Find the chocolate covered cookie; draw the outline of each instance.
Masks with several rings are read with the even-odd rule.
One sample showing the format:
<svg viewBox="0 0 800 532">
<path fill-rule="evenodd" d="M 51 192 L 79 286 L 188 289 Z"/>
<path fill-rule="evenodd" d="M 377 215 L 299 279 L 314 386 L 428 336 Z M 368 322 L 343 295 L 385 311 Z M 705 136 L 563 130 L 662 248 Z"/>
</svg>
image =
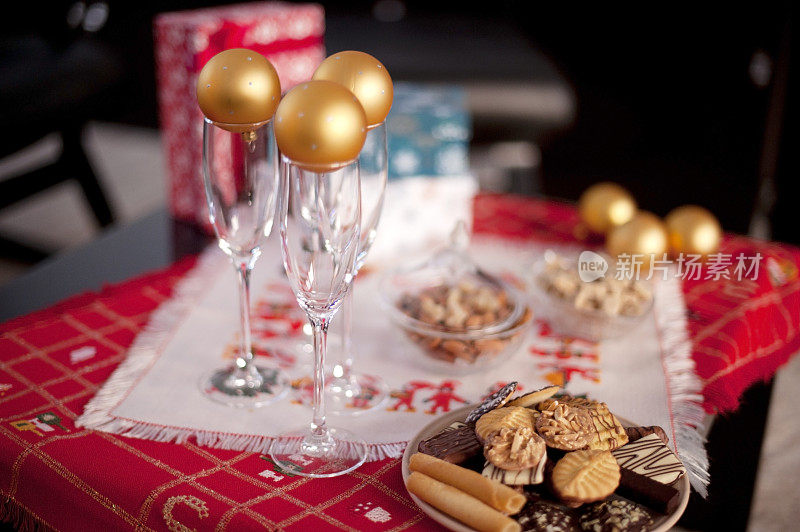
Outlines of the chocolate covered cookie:
<svg viewBox="0 0 800 532">
<path fill-rule="evenodd" d="M 566 508 L 559 504 L 545 500 L 530 501 L 526 505 L 516 517 L 517 522 L 521 525 L 523 531 L 541 531 L 545 530 L 551 532 L 574 532 L 581 531 L 578 520 L 573 510 Z"/>
<path fill-rule="evenodd" d="M 418 448 L 419 452 L 433 456 L 454 464 L 460 464 L 468 459 L 481 453 L 483 447 L 478 440 L 472 427 L 460 422 L 455 422 L 439 433 L 419 443 Z"/>
<path fill-rule="evenodd" d="M 637 440 L 617 449 L 612 452 L 620 466 L 665 484 L 671 484 L 686 473 L 684 466 L 668 446 L 654 433 Z"/>
<path fill-rule="evenodd" d="M 506 404 L 510 397 L 515 392 L 518 383 L 515 381 L 504 386 L 489 396 L 477 407 L 468 414 L 465 420 L 466 424 L 473 424 L 482 416 L 486 413 L 502 406 Z"/>
<path fill-rule="evenodd" d="M 617 489 L 616 493 L 633 501 L 642 504 L 651 509 L 663 514 L 670 514 L 676 510 L 680 503 L 680 492 L 674 487 L 657 481 L 628 469 L 620 467 L 620 484 Z"/>
<path fill-rule="evenodd" d="M 583 508 L 579 520 L 581 528 L 586 531 L 597 532 L 646 532 L 653 523 L 652 515 L 643 507 L 635 503 L 620 499 L 612 499 L 591 504 Z"/>
<path fill-rule="evenodd" d="M 625 431 L 629 438 L 629 442 L 633 442 L 651 434 L 656 434 L 665 444 L 669 444 L 669 439 L 664 430 L 659 426 L 648 426 L 646 427 L 640 426 L 638 427 L 626 427 Z"/>
</svg>

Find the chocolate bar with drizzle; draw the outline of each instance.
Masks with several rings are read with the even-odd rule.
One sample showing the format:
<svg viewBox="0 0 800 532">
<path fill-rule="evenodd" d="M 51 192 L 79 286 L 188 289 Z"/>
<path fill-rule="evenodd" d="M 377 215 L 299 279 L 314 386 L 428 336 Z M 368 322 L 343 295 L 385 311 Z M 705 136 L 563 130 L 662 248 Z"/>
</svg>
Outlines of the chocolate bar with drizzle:
<svg viewBox="0 0 800 532">
<path fill-rule="evenodd" d="M 652 434 L 630 443 L 612 451 L 620 466 L 665 484 L 671 484 L 686 473 L 684 466 L 667 445 L 661 440 L 657 434 Z"/>
</svg>

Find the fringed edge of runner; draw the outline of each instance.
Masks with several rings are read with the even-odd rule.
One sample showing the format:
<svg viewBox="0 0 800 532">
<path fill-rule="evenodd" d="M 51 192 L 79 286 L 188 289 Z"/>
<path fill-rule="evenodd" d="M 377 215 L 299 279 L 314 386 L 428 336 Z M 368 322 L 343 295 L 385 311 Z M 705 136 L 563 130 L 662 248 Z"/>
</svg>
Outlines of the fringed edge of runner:
<svg viewBox="0 0 800 532">
<path fill-rule="evenodd" d="M 693 488 L 703 497 L 707 496 L 707 487 L 710 481 L 708 456 L 705 447 L 705 439 L 702 434 L 705 414 L 703 407 L 702 385 L 695 371 L 695 363 L 691 355 L 691 343 L 688 333 L 686 321 L 686 308 L 681 289 L 679 279 L 656 283 L 656 300 L 658 304 L 656 315 L 657 324 L 660 331 L 663 350 L 663 361 L 667 379 L 667 386 L 671 403 L 675 449 L 687 470 L 689 480 Z"/>
<path fill-rule="evenodd" d="M 15 500 L 7 496 L 2 496 L 3 500 L 0 503 L 0 522 L 10 524 L 16 530 L 20 532 L 48 532 L 55 529 L 35 516 L 23 506 Z"/>
<path fill-rule="evenodd" d="M 165 344 L 182 319 L 193 309 L 197 301 L 209 284 L 209 278 L 221 269 L 221 262 L 229 260 L 213 246 L 202 254 L 196 265 L 176 287 L 171 298 L 157 309 L 144 329 L 137 337 L 128 352 L 127 357 L 85 407 L 83 413 L 76 421 L 76 426 L 124 436 L 155 441 L 182 443 L 194 438 L 198 445 L 213 448 L 252 452 L 267 453 L 274 438 L 262 435 L 226 433 L 168 426 L 124 419 L 114 416 L 112 412 L 129 391 L 156 361 Z M 402 456 L 406 442 L 370 444 L 367 460 L 374 461 Z"/>
</svg>

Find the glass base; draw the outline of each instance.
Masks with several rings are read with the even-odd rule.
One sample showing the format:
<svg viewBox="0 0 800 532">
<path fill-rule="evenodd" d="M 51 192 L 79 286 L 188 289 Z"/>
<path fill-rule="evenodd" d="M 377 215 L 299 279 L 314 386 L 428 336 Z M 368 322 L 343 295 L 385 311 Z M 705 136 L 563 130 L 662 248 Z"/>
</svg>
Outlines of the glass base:
<svg viewBox="0 0 800 532">
<path fill-rule="evenodd" d="M 281 369 L 254 365 L 252 374 L 244 378 L 238 377 L 233 368 L 217 369 L 209 372 L 201 377 L 200 386 L 202 393 L 208 398 L 218 403 L 233 407 L 246 408 L 254 408 L 261 407 L 279 400 L 287 393 L 290 387 L 290 381 Z"/>
<path fill-rule="evenodd" d="M 325 478 L 338 476 L 353 471 L 364 463 L 367 457 L 367 446 L 365 442 L 348 431 L 329 427 L 324 435 L 318 437 L 308 426 L 279 435 L 271 444 L 269 454 L 274 464 L 276 473 L 316 478 Z"/>
</svg>

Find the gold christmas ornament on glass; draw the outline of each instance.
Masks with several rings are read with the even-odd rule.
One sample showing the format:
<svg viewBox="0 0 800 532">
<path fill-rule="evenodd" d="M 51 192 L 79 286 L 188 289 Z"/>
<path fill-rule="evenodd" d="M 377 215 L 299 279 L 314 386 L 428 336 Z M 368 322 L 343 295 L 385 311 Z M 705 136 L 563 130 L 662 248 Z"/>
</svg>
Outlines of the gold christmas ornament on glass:
<svg viewBox="0 0 800 532">
<path fill-rule="evenodd" d="M 375 58 L 367 53 L 356 51 L 343 51 L 330 56 L 323 61 L 316 70 L 312 79 L 332 81 L 341 84 L 354 94 L 362 105 L 366 114 L 368 126 L 373 127 L 383 122 L 391 109 L 393 98 L 393 82 L 384 65 Z"/>
<path fill-rule="evenodd" d="M 665 223 L 667 228 L 670 251 L 675 255 L 682 254 L 707 256 L 718 251 L 722 236 L 722 229 L 720 223 L 712 213 L 705 208 L 695 205 L 684 205 L 673 210 L 665 217 Z"/>
<path fill-rule="evenodd" d="M 632 219 L 623 225 L 611 229 L 606 238 L 606 249 L 613 258 L 623 254 L 634 255 L 642 255 L 639 258 L 646 268 L 650 263 L 651 259 L 661 260 L 668 249 L 668 237 L 665 225 L 659 217 L 647 211 L 638 211 Z"/>
<path fill-rule="evenodd" d="M 367 128 L 367 119 L 363 108 L 352 92 L 335 82 L 320 80 L 313 80 L 297 86 L 288 92 L 281 101 L 275 114 L 275 135 L 278 146 L 282 154 L 304 169 L 316 172 L 329 172 L 347 165 L 357 159 L 365 141 Z"/>
<path fill-rule="evenodd" d="M 631 220 L 637 211 L 637 205 L 632 195 L 625 189 L 619 185 L 611 182 L 602 182 L 589 187 L 579 198 L 578 207 L 580 218 L 594 233 L 605 234 L 611 229 L 622 225 Z"/>
<path fill-rule="evenodd" d="M 279 77 L 273 65 L 261 54 L 244 48 L 236 48 L 223 51 L 211 58 L 203 67 L 198 77 L 196 92 L 198 103 L 204 115 L 221 128 L 235 132 L 253 131 L 253 124 L 262 124 L 272 118 L 281 99 L 281 90 Z"/>
</svg>

